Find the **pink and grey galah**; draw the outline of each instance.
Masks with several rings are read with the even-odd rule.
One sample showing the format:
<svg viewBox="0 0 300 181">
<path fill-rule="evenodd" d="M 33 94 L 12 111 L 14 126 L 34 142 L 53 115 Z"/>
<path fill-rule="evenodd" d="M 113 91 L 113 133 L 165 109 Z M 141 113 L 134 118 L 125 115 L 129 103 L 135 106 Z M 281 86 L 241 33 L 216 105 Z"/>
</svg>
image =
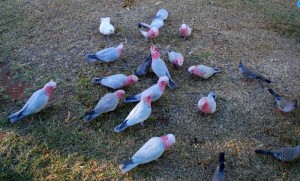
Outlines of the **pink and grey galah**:
<svg viewBox="0 0 300 181">
<path fill-rule="evenodd" d="M 179 33 L 181 37 L 185 38 L 189 36 L 190 36 L 191 32 L 192 32 L 192 28 L 188 27 L 186 24 L 182 24 L 179 29 Z"/>
<path fill-rule="evenodd" d="M 193 66 L 189 67 L 189 70 L 188 68 L 189 73 L 194 74 L 204 79 L 207 79 L 213 75 L 217 73 L 221 72 L 219 68 L 214 68 L 203 65 L 196 65 L 198 66 Z"/>
<path fill-rule="evenodd" d="M 184 59 L 183 55 L 181 53 L 175 52 L 171 50 L 167 50 L 168 56 L 171 63 L 177 66 L 181 66 L 183 65 Z"/>
<path fill-rule="evenodd" d="M 127 96 L 123 102 L 129 103 L 127 102 L 136 102 L 140 101 L 143 93 L 149 91 L 153 92 L 152 93 L 152 102 L 157 100 L 163 95 L 166 85 L 170 84 L 169 83 L 169 78 L 167 76 L 164 76 L 160 77 L 157 83 L 158 84 L 153 85 L 145 90 L 141 93 L 137 94 L 133 96 Z"/>
<path fill-rule="evenodd" d="M 14 123 L 20 120 L 25 117 L 38 112 L 42 110 L 47 104 L 52 92 L 53 92 L 56 87 L 57 83 L 51 80 L 51 81 L 46 84 L 43 88 L 38 90 L 32 94 L 32 95 L 23 107 L 22 109 L 17 112 L 10 115 L 9 118 L 10 122 L 13 123 Z"/>
<path fill-rule="evenodd" d="M 109 93 L 102 97 L 97 104 L 93 110 L 85 114 L 85 117 L 82 119 L 86 122 L 89 122 L 104 113 L 110 112 L 116 109 L 117 106 L 119 102 L 122 98 L 125 93 L 125 91 L 123 90 L 118 90 L 113 93 Z"/>
<path fill-rule="evenodd" d="M 159 36 L 159 31 L 156 27 L 152 27 L 150 28 L 146 31 L 144 31 L 140 30 L 140 31 L 142 34 L 146 39 L 146 40 L 149 39 L 153 39 Z"/>
<path fill-rule="evenodd" d="M 136 124 L 141 123 L 142 126 L 143 124 L 143 123 L 150 115 L 152 110 L 151 107 L 152 93 L 151 91 L 147 91 L 142 94 L 141 100 L 133 109 L 126 118 L 121 124 L 114 128 L 115 132 L 119 133 L 120 132 L 125 129 Z"/>
<path fill-rule="evenodd" d="M 216 100 L 216 94 L 214 92 L 210 92 L 207 97 L 203 97 L 199 100 L 197 106 L 198 104 L 198 107 L 203 113 L 210 114 L 214 113 L 216 110 L 216 103 L 215 98 Z"/>
<path fill-rule="evenodd" d="M 94 54 L 93 53 L 89 53 L 85 54 L 85 58 L 90 62 L 94 62 L 98 60 L 102 62 L 110 62 L 114 61 L 119 58 L 122 52 L 123 48 L 123 44 L 122 43 L 116 47 L 112 47 L 101 50 Z"/>
<path fill-rule="evenodd" d="M 159 51 L 156 46 L 151 46 L 151 52 L 152 60 L 151 67 L 153 71 L 158 77 L 167 76 L 169 78 L 169 82 L 168 86 L 172 89 L 176 87 L 176 83 L 171 79 L 171 76 L 165 63 L 161 58 L 160 60 L 160 55 Z"/>
<path fill-rule="evenodd" d="M 159 158 L 164 152 L 166 150 L 171 148 L 175 143 L 175 137 L 173 134 L 169 134 L 164 136 L 158 137 L 154 137 L 147 141 L 130 159 L 122 162 L 119 166 L 120 169 L 123 174 L 131 170 L 140 164 L 148 163 Z"/>
<path fill-rule="evenodd" d="M 98 84 L 100 84 L 107 87 L 114 89 L 119 89 L 119 88 L 134 84 L 134 83 L 138 81 L 138 77 L 135 75 L 131 75 L 127 76 L 123 74 L 117 74 L 115 75 L 109 76 L 101 78 L 93 78 L 92 82 Z"/>
</svg>

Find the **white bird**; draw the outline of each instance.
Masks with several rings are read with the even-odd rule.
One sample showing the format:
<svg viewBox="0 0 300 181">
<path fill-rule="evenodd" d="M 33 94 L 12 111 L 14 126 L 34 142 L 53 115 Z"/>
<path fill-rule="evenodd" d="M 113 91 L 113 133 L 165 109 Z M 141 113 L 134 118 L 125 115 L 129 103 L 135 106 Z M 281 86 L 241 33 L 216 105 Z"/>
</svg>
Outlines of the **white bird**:
<svg viewBox="0 0 300 181">
<path fill-rule="evenodd" d="M 113 34 L 115 29 L 114 29 L 113 25 L 110 24 L 110 18 L 108 17 L 104 18 L 101 18 L 101 22 L 99 28 L 100 33 L 102 33 L 104 35 L 108 35 Z"/>
</svg>

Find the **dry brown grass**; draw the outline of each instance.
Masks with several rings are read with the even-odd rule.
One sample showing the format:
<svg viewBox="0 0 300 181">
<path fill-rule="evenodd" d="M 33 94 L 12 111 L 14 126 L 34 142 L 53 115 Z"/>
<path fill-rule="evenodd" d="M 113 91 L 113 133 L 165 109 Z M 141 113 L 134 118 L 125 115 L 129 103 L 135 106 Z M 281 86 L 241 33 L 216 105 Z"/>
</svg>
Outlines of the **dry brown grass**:
<svg viewBox="0 0 300 181">
<path fill-rule="evenodd" d="M 276 112 L 272 96 L 255 81 L 249 83 L 241 82 L 237 66 L 240 60 L 262 73 L 273 81 L 269 86 L 290 100 L 300 98 L 300 70 L 299 31 L 300 15 L 294 3 L 281 3 L 273 0 L 263 1 L 252 0 L 245 3 L 239 0 L 229 1 L 225 0 L 211 1 L 206 0 L 164 1 L 155 7 L 155 0 L 137 1 L 66 1 L 0 2 L 3 7 L 1 25 L 1 39 L 4 43 L 1 47 L 1 63 L 10 66 L 12 82 L 25 82 L 30 84 L 21 98 L 14 102 L 1 87 L 1 127 L 6 133 L 0 147 L 0 178 L 8 180 L 41 180 L 165 180 L 210 180 L 216 165 L 219 151 L 226 151 L 226 180 L 300 180 L 299 161 L 286 165 L 268 157 L 255 155 L 254 148 L 270 148 L 300 144 L 299 109 L 290 114 L 283 115 Z M 81 125 L 81 119 L 85 112 L 93 108 L 99 98 L 111 90 L 90 84 L 93 76 L 105 76 L 118 73 L 131 74 L 150 52 L 150 46 L 139 33 L 137 24 L 143 21 L 150 22 L 150 18 L 161 8 L 169 10 L 169 17 L 161 30 L 161 34 L 154 43 L 162 50 L 168 46 L 174 50 L 182 53 L 185 57 L 185 63 L 179 70 L 173 69 L 167 60 L 166 54 L 161 55 L 168 65 L 172 77 L 179 86 L 173 90 L 167 89 L 163 97 L 153 104 L 153 112 L 145 127 L 137 125 L 119 134 L 113 133 L 113 128 L 125 118 L 134 105 L 121 103 L 116 111 L 106 114 L 89 124 Z M 119 162 L 130 157 L 140 146 L 153 136 L 158 136 L 172 132 L 177 138 L 175 146 L 156 161 L 138 167 L 126 175 L 122 175 L 117 167 Z M 14 125 L 8 123 L 6 115 L 20 108 L 32 93 L 52 78 L 59 84 L 51 99 L 49 108 Z M 86 61 L 83 55 L 87 52 L 96 51 L 106 47 L 116 46 L 121 42 L 126 42 L 121 58 L 110 64 L 99 63 L 93 64 Z M 195 105 L 201 96 L 205 95 L 212 90 L 217 93 L 217 112 L 209 116 L 201 115 Z M 187 71 L 188 66 L 202 64 L 219 67 L 223 72 L 203 81 L 189 75 Z M 110 16 L 117 31 L 109 40 L 98 32 L 100 17 Z M 152 73 L 141 78 L 139 82 L 133 86 L 125 88 L 127 96 L 149 87 L 158 80 Z M 193 27 L 192 36 L 185 41 L 178 37 L 178 28 L 183 22 Z"/>
</svg>

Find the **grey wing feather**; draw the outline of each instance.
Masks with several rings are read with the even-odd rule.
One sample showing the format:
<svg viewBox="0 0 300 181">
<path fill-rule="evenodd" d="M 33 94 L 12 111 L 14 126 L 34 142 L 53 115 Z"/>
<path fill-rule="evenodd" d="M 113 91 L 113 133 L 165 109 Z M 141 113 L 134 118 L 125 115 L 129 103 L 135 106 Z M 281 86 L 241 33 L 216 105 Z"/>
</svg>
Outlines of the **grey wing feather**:
<svg viewBox="0 0 300 181">
<path fill-rule="evenodd" d="M 108 62 L 112 61 L 118 58 L 117 55 L 118 55 L 117 50 L 116 48 L 112 47 L 110 48 L 108 48 L 100 51 L 96 53 L 97 57 L 103 61 Z"/>
<path fill-rule="evenodd" d="M 111 93 L 107 94 L 103 97 L 102 97 L 96 106 L 94 110 L 97 112 L 104 113 L 109 112 L 115 110 L 117 106 L 119 101 L 117 97 L 114 93 Z"/>
<path fill-rule="evenodd" d="M 162 155 L 164 151 L 164 147 L 158 137 L 153 137 L 155 138 L 152 138 L 139 149 L 132 157 L 133 161 L 136 163 L 147 163 L 154 160 L 158 158 Z"/>
</svg>

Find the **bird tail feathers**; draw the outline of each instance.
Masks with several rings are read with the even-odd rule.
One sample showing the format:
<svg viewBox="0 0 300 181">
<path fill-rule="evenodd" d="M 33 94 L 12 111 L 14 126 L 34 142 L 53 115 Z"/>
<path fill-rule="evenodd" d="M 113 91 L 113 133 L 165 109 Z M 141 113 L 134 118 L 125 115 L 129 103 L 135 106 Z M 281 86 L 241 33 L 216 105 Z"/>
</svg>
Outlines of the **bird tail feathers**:
<svg viewBox="0 0 300 181">
<path fill-rule="evenodd" d="M 225 153 L 223 152 L 220 153 L 219 162 L 219 171 L 222 172 L 223 172 L 224 168 L 225 164 L 224 166 L 225 158 Z"/>
<path fill-rule="evenodd" d="M 267 89 L 275 98 L 281 97 L 279 95 L 274 92 L 271 88 Z"/>
<path fill-rule="evenodd" d="M 94 61 L 99 60 L 96 55 L 97 54 L 88 53 L 84 55 L 86 56 L 85 57 L 87 61 L 92 62 L 96 62 Z"/>
<path fill-rule="evenodd" d="M 122 174 L 126 173 L 138 165 L 138 163 L 134 163 L 132 159 L 124 161 L 119 165 L 119 167 L 121 170 Z"/>
<path fill-rule="evenodd" d="M 92 110 L 92 111 L 85 113 L 85 117 L 83 119 L 85 122 L 89 122 L 96 118 L 96 117 L 100 115 L 101 114 L 97 114 L 96 115 L 95 110 Z"/>
<path fill-rule="evenodd" d="M 152 28 L 150 27 L 151 26 L 145 23 L 139 23 L 138 26 L 139 28 L 143 28 L 141 27 L 148 29 Z"/>
<path fill-rule="evenodd" d="M 269 151 L 263 150 L 255 150 L 255 153 L 267 155 L 273 155 L 273 153 Z"/>
<path fill-rule="evenodd" d="M 23 114 L 22 116 L 23 111 L 19 111 L 15 113 L 14 113 L 9 116 L 9 121 L 12 123 L 14 123 L 18 121 L 24 117 Z"/>
<path fill-rule="evenodd" d="M 118 133 L 122 131 L 128 127 L 127 122 L 127 120 L 125 120 L 125 121 L 116 127 L 114 129 L 115 132 Z"/>
<path fill-rule="evenodd" d="M 214 75 L 216 73 L 220 73 L 222 71 L 218 68 L 214 68 Z"/>
<path fill-rule="evenodd" d="M 132 102 L 136 102 L 141 101 L 135 96 L 128 96 L 128 98 L 127 96 L 123 102 L 128 103 Z"/>
<path fill-rule="evenodd" d="M 256 77 L 259 79 L 268 83 L 271 83 L 271 81 L 263 77 Z"/>
<path fill-rule="evenodd" d="M 169 79 L 169 83 L 168 86 L 172 89 L 174 89 L 176 87 L 176 83 L 169 77 L 171 76 L 168 76 L 167 72 L 166 75 Z"/>
<path fill-rule="evenodd" d="M 101 84 L 101 80 L 104 78 L 94 78 L 93 77 L 92 82 L 96 84 Z"/>
</svg>

